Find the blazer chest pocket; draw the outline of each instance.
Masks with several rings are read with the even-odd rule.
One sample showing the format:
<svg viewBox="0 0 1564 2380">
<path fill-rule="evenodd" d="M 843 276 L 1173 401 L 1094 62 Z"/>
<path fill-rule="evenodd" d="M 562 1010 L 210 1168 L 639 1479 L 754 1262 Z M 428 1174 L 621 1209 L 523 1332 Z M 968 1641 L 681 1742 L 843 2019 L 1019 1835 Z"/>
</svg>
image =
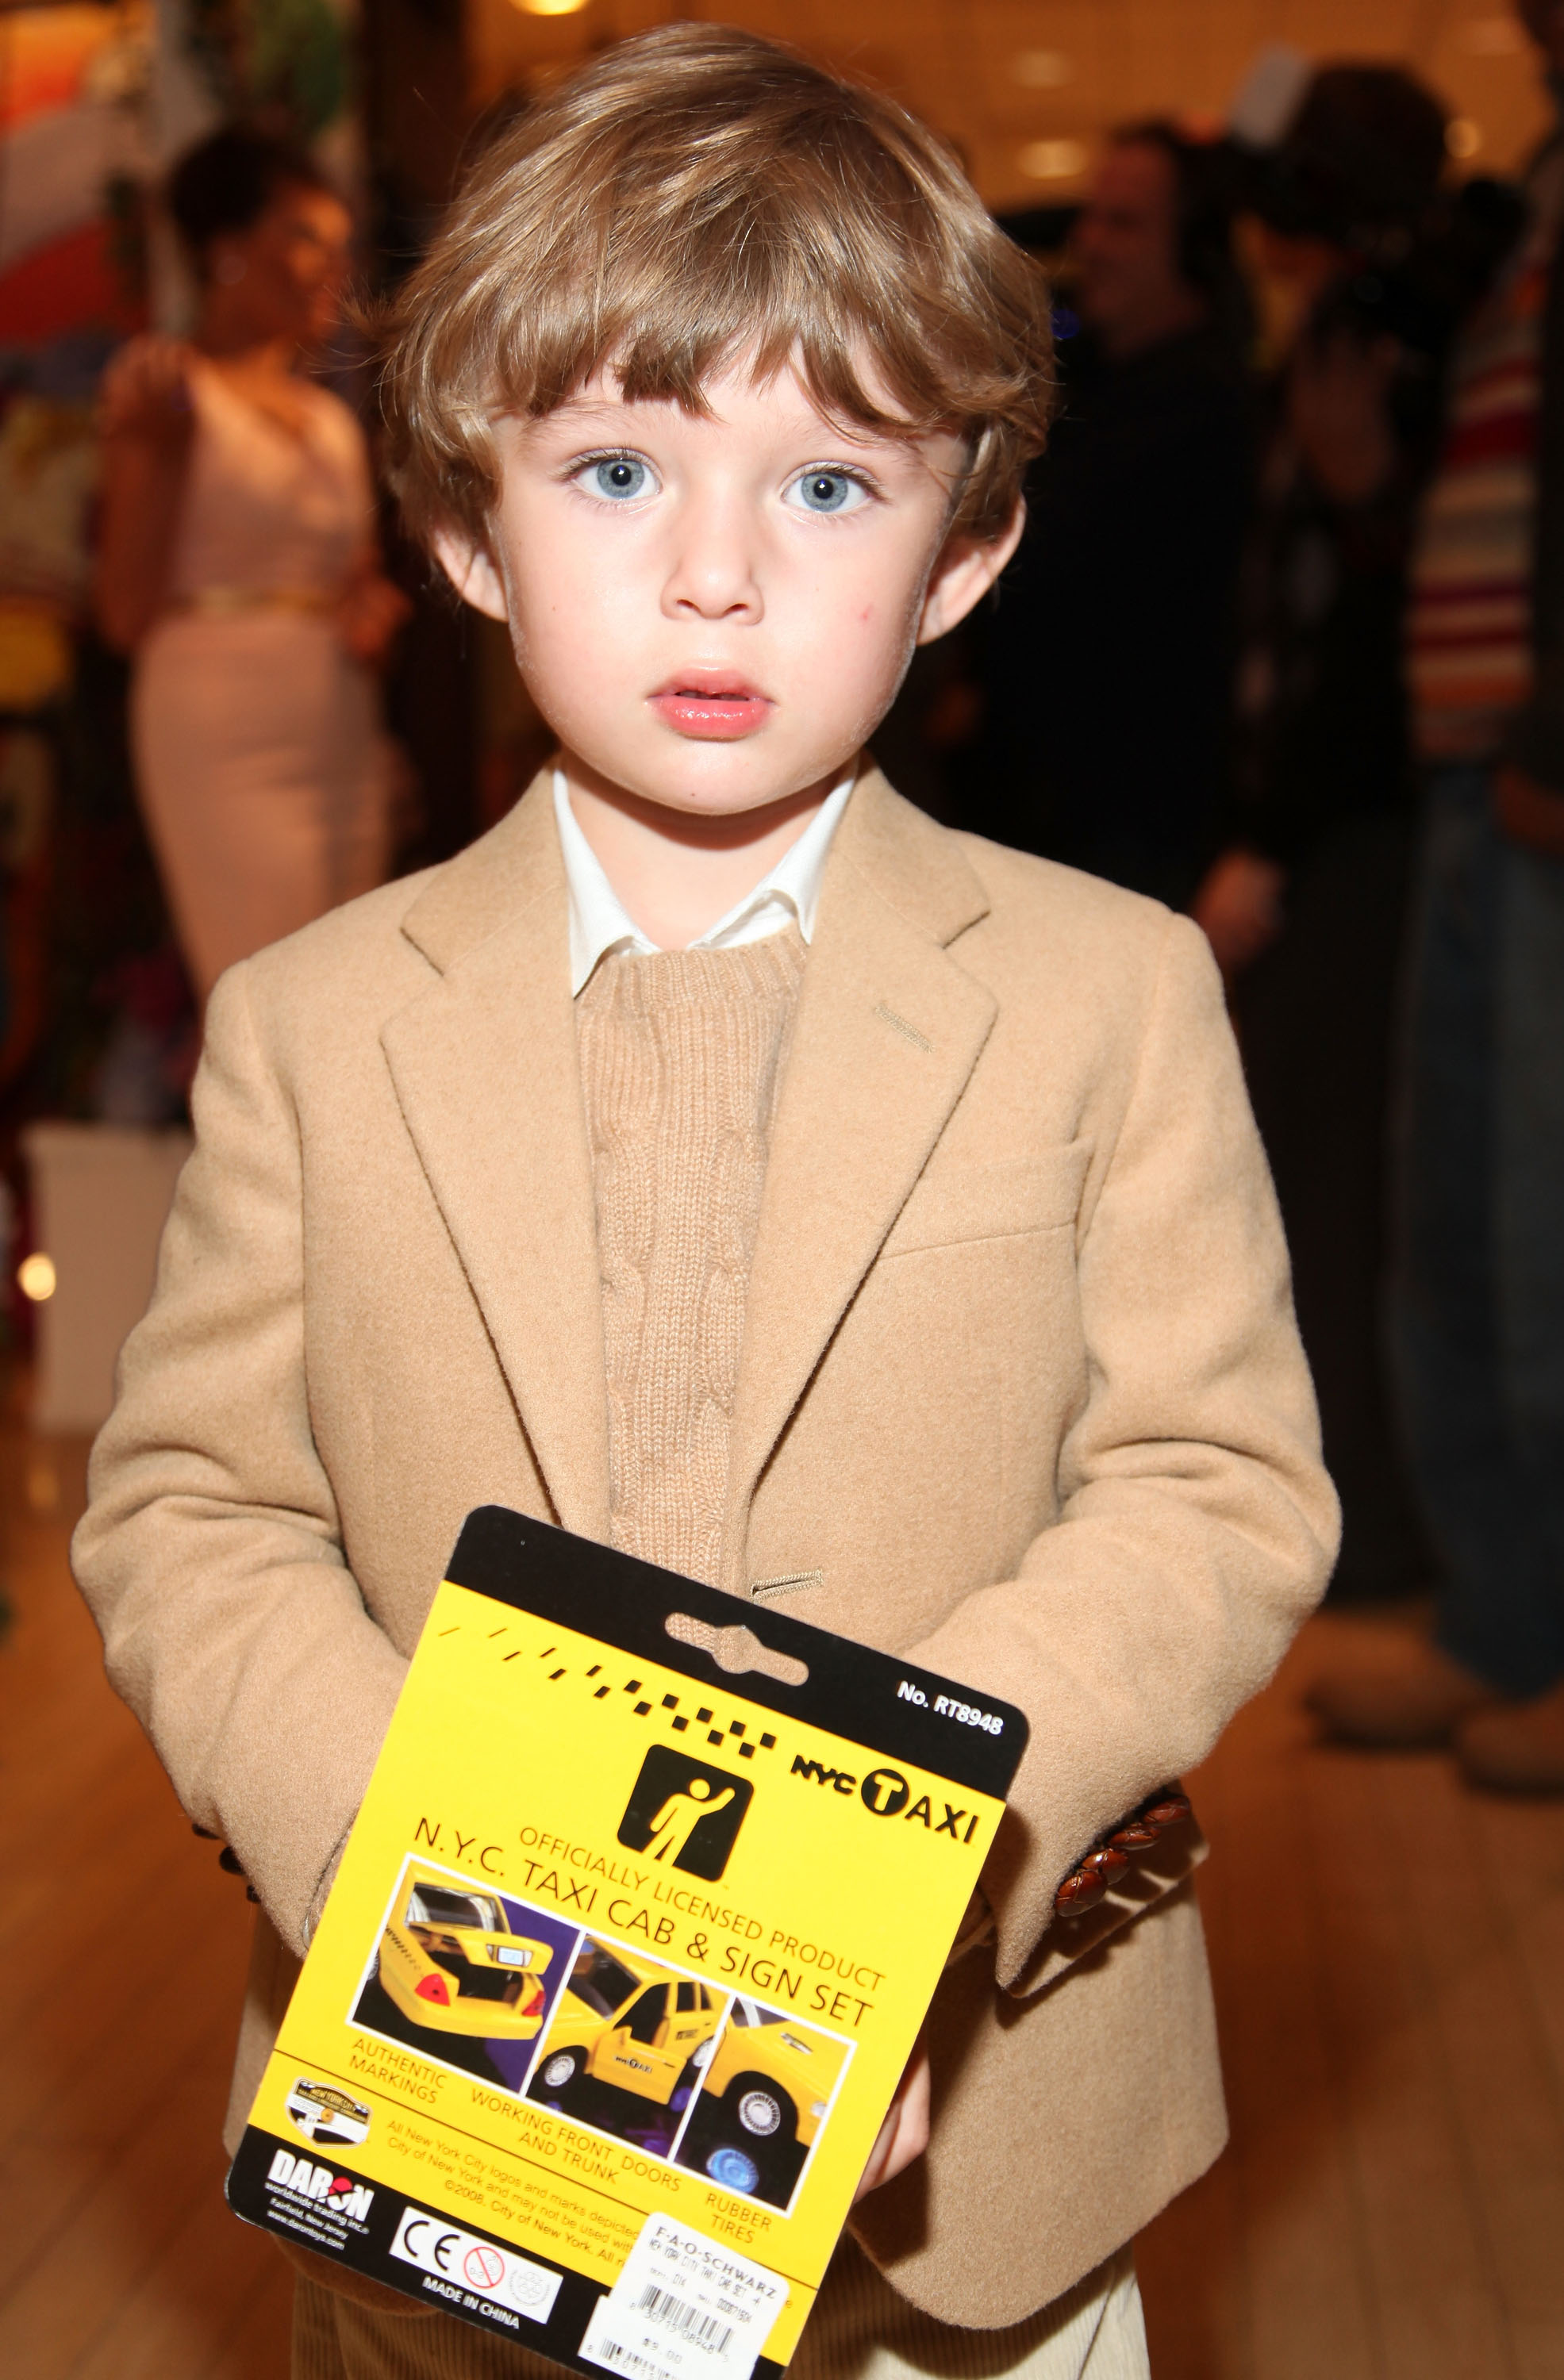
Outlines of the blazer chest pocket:
<svg viewBox="0 0 1564 2380">
<path fill-rule="evenodd" d="M 915 1252 L 1074 1225 L 1091 1151 L 1090 1144 L 1077 1141 L 1036 1157 L 931 1171 L 914 1188 L 882 1248 L 882 1259 Z"/>
</svg>

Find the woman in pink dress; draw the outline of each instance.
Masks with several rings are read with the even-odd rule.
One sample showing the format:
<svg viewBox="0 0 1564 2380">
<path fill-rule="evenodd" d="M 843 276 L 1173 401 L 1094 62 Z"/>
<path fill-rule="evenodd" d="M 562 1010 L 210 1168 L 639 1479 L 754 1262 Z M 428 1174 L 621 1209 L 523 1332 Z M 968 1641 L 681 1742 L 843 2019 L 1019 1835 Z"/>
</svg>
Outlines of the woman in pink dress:
<svg viewBox="0 0 1564 2380">
<path fill-rule="evenodd" d="M 348 265 L 349 215 L 306 156 L 265 137 L 233 128 L 188 153 L 170 179 L 169 205 L 200 284 L 199 321 L 190 342 L 142 337 L 119 355 L 105 382 L 104 500 L 95 586 L 99 622 L 110 643 L 134 655 L 132 733 L 140 796 L 183 952 L 202 1001 L 225 967 L 381 880 L 387 866 L 392 753 L 381 729 L 374 669 L 408 607 L 379 568 L 368 451 L 354 415 L 299 369 L 336 323 Z"/>
</svg>

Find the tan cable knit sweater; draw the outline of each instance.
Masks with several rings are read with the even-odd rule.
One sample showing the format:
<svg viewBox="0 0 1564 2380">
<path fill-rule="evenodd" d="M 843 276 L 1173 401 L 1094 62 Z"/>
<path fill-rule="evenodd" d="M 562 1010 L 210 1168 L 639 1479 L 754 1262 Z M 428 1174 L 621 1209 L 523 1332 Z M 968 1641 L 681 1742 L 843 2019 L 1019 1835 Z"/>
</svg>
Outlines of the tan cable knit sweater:
<svg viewBox="0 0 1564 2380">
<path fill-rule="evenodd" d="M 593 1174 L 606 1343 L 613 1543 L 623 1550 L 712 1584 L 718 1577 L 731 1425 L 750 1269 L 781 1073 L 807 951 L 793 929 L 739 949 L 613 955 L 601 964 L 576 1001 L 578 1038 Z"/>
</svg>

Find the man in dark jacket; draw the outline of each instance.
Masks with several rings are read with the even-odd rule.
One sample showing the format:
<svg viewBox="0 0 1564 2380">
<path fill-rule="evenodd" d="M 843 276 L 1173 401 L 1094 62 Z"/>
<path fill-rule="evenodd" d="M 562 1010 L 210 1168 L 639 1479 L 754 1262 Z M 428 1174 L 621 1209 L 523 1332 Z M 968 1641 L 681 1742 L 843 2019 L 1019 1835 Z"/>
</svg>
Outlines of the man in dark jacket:
<svg viewBox="0 0 1564 2380">
<path fill-rule="evenodd" d="M 1427 1588 L 1432 1567 L 1399 1442 L 1383 1336 L 1388 1084 L 1415 799 L 1401 666 L 1407 582 L 1421 492 L 1438 454 L 1440 354 L 1455 326 L 1441 176 L 1447 161 L 1445 112 L 1415 78 L 1396 67 L 1355 63 L 1323 67 L 1311 77 L 1284 138 L 1256 174 L 1252 200 L 1268 277 L 1295 301 L 1297 328 L 1265 391 L 1263 455 L 1239 598 L 1240 655 L 1224 847 L 1191 904 L 1228 979 L 1248 1079 L 1288 1230 L 1298 1312 L 1319 1397 L 1326 1462 L 1343 1501 L 1344 1538 L 1332 1592 L 1340 1600 L 1381 1600 Z"/>
<path fill-rule="evenodd" d="M 984 808 L 962 823 L 1184 906 L 1208 857 L 1225 747 L 1232 662 L 1232 600 L 1248 495 L 1246 396 L 1230 313 L 1236 289 L 1222 159 L 1161 124 L 1126 130 L 1110 144 L 1073 235 L 1076 322 L 1061 318 L 1065 399 L 1046 454 L 1030 479 L 1028 538 L 998 599 L 985 650 Z"/>
</svg>

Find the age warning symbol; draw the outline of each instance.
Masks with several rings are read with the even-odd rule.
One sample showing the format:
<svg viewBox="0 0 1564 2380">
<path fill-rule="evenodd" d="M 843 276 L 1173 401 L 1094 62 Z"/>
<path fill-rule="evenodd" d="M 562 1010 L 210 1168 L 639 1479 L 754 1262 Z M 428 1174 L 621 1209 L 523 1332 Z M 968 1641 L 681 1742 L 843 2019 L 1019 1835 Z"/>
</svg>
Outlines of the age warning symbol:
<svg viewBox="0 0 1564 2380">
<path fill-rule="evenodd" d="M 722 1876 L 753 1791 L 750 1780 L 691 1758 L 669 1746 L 649 1749 L 617 1830 L 617 1841 L 666 1868 L 677 1868 L 710 1882 Z"/>
</svg>

